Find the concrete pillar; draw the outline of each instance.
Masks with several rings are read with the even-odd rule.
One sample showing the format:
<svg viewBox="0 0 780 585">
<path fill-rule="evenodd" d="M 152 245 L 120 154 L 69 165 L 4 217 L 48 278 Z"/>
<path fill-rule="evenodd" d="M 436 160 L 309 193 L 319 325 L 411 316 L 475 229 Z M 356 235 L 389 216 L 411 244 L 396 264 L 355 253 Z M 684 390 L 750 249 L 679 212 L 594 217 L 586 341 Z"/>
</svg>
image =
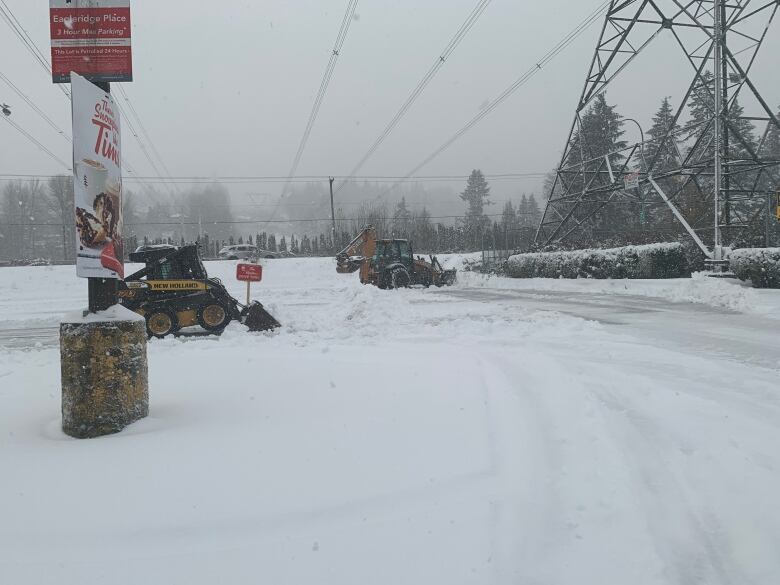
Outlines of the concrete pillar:
<svg viewBox="0 0 780 585">
<path fill-rule="evenodd" d="M 148 381 L 146 352 L 147 334 L 143 318 L 120 306 L 115 306 L 104 312 L 66 318 L 60 325 L 61 374 L 62 392 L 62 428 L 65 433 L 75 438 L 91 438 L 119 432 L 128 425 L 148 415 Z"/>
</svg>

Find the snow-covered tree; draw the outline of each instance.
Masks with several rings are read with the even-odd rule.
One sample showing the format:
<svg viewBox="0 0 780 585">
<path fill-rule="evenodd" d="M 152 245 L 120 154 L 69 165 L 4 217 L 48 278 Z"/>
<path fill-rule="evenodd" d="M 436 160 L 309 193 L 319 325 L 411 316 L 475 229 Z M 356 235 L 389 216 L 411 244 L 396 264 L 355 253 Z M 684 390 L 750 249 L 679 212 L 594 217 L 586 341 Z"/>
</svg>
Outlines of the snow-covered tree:
<svg viewBox="0 0 780 585">
<path fill-rule="evenodd" d="M 484 207 L 491 204 L 490 197 L 490 188 L 481 170 L 474 169 L 468 179 L 465 190 L 460 194 L 460 198 L 468 205 L 462 222 L 465 230 L 469 245 L 478 248 L 481 244 L 481 236 L 489 230 L 491 222 L 484 212 Z"/>
</svg>

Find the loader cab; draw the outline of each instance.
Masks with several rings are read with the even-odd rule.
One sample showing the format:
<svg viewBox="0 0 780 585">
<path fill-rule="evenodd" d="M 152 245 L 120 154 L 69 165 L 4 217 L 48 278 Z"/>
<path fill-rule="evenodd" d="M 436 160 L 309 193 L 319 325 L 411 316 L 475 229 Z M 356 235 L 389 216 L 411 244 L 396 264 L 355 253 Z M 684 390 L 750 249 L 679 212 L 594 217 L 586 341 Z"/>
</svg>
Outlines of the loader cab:
<svg viewBox="0 0 780 585">
<path fill-rule="evenodd" d="M 196 245 L 189 245 L 178 248 L 161 248 L 134 252 L 130 256 L 131 262 L 141 262 L 145 264 L 144 274 L 148 280 L 204 280 L 208 278 L 206 270 L 199 256 Z M 129 279 L 133 279 L 132 275 Z"/>
<path fill-rule="evenodd" d="M 413 265 L 413 256 L 411 244 L 408 240 L 398 240 L 377 240 L 376 251 L 373 260 L 374 265 L 379 268 L 393 264 L 403 264 L 407 269 L 411 269 Z"/>
</svg>

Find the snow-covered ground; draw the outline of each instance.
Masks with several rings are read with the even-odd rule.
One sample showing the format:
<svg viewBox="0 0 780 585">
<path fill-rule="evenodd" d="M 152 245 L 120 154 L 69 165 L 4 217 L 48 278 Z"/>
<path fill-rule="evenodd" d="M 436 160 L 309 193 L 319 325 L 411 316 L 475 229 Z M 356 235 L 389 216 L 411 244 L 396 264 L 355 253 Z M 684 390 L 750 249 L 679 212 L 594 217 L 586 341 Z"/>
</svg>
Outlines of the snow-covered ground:
<svg viewBox="0 0 780 585">
<path fill-rule="evenodd" d="M 384 291 L 359 285 L 356 275 L 337 275 L 332 259 L 269 260 L 254 293 L 284 325 L 279 332 L 251 334 L 234 324 L 220 338 L 157 339 L 149 343 L 151 415 L 120 434 L 90 441 L 71 440 L 59 431 L 59 356 L 52 328 L 64 314 L 84 306 L 86 287 L 70 267 L 10 268 L 0 272 L 0 583 L 114 584 L 321 583 L 744 584 L 780 583 L 780 388 L 780 326 L 769 317 L 780 304 L 779 291 L 754 291 L 731 282 L 698 279 L 666 282 L 511 280 L 463 273 L 451 289 Z M 234 280 L 234 262 L 207 264 L 240 299 L 245 287 Z"/>
</svg>

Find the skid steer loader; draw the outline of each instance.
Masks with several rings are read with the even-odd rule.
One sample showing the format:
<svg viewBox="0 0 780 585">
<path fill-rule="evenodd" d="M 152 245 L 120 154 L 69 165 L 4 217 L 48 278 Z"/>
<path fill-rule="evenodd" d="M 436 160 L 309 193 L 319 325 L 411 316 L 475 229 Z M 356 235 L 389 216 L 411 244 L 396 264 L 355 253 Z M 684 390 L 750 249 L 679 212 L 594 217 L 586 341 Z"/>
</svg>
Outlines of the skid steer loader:
<svg viewBox="0 0 780 585">
<path fill-rule="evenodd" d="M 393 289 L 419 285 L 426 287 L 452 285 L 456 278 L 456 270 L 452 269 L 445 270 L 435 256 L 430 256 L 428 261 L 420 256 L 414 257 L 410 241 L 403 239 L 377 239 L 375 227 L 368 225 L 336 256 L 338 273 L 350 273 L 358 271 L 361 283 L 374 285 L 384 289 Z"/>
<path fill-rule="evenodd" d="M 119 286 L 119 299 L 121 304 L 145 317 L 148 336 L 160 338 L 176 333 L 183 327 L 199 325 L 208 332 L 218 334 L 233 320 L 243 323 L 252 331 L 272 330 L 280 326 L 279 322 L 265 310 L 261 303 L 255 301 L 245 306 L 232 297 L 219 279 L 209 277 L 199 255 L 197 244 L 187 246 L 152 249 L 130 253 L 130 261 L 145 264 L 144 268 L 128 276 Z"/>
</svg>

